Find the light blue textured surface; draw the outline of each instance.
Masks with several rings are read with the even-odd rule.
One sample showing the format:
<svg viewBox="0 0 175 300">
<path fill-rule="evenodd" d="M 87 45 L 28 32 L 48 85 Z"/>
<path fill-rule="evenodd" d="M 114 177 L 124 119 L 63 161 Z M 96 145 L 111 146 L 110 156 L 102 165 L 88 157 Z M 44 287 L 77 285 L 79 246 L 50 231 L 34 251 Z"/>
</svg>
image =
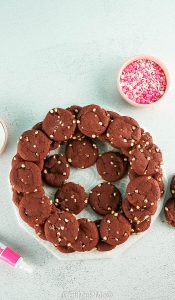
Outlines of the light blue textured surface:
<svg viewBox="0 0 175 300">
<path fill-rule="evenodd" d="M 119 260 L 111 261 L 60 262 L 50 255 L 31 237 L 22 230 L 17 223 L 10 199 L 9 189 L 7 180 L 10 166 L 10 160 L 15 151 L 17 138 L 22 131 L 43 118 L 49 108 L 56 106 L 66 106 L 74 103 L 85 104 L 94 102 L 103 105 L 108 105 L 124 114 L 133 116 L 152 132 L 163 151 L 166 171 L 170 176 L 175 170 L 175 144 L 174 131 L 175 123 L 174 112 L 175 78 L 174 57 L 175 37 L 174 33 L 175 23 L 175 2 L 171 0 L 164 1 L 152 0 L 97 0 L 91 1 L 79 0 L 71 1 L 61 0 L 43 1 L 39 0 L 21 1 L 0 0 L 0 116 L 7 122 L 10 136 L 8 146 L 5 153 L 0 157 L 0 223 L 0 239 L 4 239 L 7 243 L 24 256 L 34 265 L 34 272 L 32 276 L 15 270 L 0 262 L 0 300 L 57 299 L 97 299 L 99 295 L 101 299 L 128 300 L 144 300 L 151 299 L 155 300 L 174 299 L 175 285 L 174 286 L 175 270 L 174 250 L 175 246 L 175 230 L 158 220 L 149 233 L 133 247 L 128 250 Z M 166 100 L 158 106 L 143 110 L 134 109 L 123 102 L 116 91 L 115 82 L 118 68 L 126 58 L 141 53 L 147 53 L 160 57 L 169 68 L 172 81 L 171 90 Z"/>
</svg>

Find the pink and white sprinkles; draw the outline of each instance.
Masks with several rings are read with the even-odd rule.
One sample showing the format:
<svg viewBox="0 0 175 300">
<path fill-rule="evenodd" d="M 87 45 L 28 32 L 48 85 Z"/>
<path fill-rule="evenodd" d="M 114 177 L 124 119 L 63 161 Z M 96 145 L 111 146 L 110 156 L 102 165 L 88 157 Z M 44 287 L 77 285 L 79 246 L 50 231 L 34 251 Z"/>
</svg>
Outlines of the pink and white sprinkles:
<svg viewBox="0 0 175 300">
<path fill-rule="evenodd" d="M 141 104 L 150 104 L 160 99 L 165 92 L 167 84 L 165 73 L 159 65 L 153 61 L 148 59 L 139 59 L 134 61 L 128 65 L 124 68 L 120 77 L 120 83 L 123 92 L 128 98 L 134 102 Z"/>
</svg>

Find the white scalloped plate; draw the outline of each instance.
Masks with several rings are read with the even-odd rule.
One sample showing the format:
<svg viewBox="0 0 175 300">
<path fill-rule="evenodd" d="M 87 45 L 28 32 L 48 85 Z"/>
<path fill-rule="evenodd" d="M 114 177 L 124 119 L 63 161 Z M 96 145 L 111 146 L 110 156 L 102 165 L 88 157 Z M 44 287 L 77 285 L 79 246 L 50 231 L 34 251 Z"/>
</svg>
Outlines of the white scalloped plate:
<svg viewBox="0 0 175 300">
<path fill-rule="evenodd" d="M 160 213 L 161 212 L 164 200 L 164 195 L 159 201 L 157 210 L 154 216 L 152 216 L 152 220 L 150 228 L 146 231 L 142 233 L 136 234 L 131 235 L 128 240 L 124 243 L 118 246 L 114 249 L 110 251 L 106 252 L 99 252 L 95 250 L 88 252 L 77 252 L 66 254 L 60 252 L 49 242 L 45 241 L 41 239 L 36 235 L 34 230 L 25 223 L 20 217 L 17 208 L 13 204 L 15 211 L 16 215 L 20 226 L 31 235 L 44 247 L 52 254 L 59 259 L 64 260 L 73 260 L 96 259 L 104 259 L 116 257 L 116 255 L 119 255 L 136 242 L 138 242 L 150 229 Z M 95 165 L 87 169 L 77 169 L 71 168 L 69 180 L 84 186 L 87 193 L 95 186 L 101 182 L 103 182 L 98 173 Z M 101 217 L 97 215 L 89 206 L 78 215 L 77 214 L 77 218 L 85 217 L 95 221 Z M 126 177 L 114 184 L 121 192 L 124 198 L 126 186 L 128 182 L 128 176 L 124 176 Z M 109 151 L 114 149 L 109 145 L 97 142 L 98 147 L 100 150 L 100 152 L 104 152 Z M 56 190 L 45 185 L 46 196 L 47 195 L 52 199 L 54 199 L 54 195 Z M 165 190 L 167 185 L 167 180 L 165 172 L 164 175 Z M 64 152 L 63 147 L 59 152 Z M 58 153 L 58 151 L 52 151 L 52 153 Z M 164 194 L 166 194 L 166 190 Z"/>
</svg>

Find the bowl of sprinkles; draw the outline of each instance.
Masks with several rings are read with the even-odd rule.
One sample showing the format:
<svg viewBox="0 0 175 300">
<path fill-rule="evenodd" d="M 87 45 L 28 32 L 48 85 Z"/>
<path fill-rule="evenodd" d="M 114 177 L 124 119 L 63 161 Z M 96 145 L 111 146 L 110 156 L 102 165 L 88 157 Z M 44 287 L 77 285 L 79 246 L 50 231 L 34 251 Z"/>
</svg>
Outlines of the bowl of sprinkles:
<svg viewBox="0 0 175 300">
<path fill-rule="evenodd" d="M 152 56 L 146 55 L 140 55 L 133 57 L 126 61 L 122 66 L 119 71 L 117 80 L 117 84 L 119 92 L 124 100 L 134 106 L 138 107 L 142 107 L 149 106 L 156 103 L 165 98 L 169 87 L 169 74 L 167 69 L 165 65 L 158 59 Z"/>
</svg>

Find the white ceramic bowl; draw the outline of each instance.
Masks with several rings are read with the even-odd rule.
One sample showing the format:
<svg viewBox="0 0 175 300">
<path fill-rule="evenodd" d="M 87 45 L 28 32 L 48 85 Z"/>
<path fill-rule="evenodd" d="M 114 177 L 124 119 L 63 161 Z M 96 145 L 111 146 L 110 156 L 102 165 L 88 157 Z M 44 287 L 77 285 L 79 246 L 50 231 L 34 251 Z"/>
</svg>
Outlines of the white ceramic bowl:
<svg viewBox="0 0 175 300">
<path fill-rule="evenodd" d="M 125 62 L 119 70 L 117 78 L 117 84 L 118 90 L 123 99 L 127 102 L 133 106 L 138 107 L 142 107 L 142 108 L 154 105 L 159 102 L 163 100 L 166 96 L 169 89 L 170 82 L 170 78 L 169 73 L 167 68 L 158 58 L 148 55 L 140 55 L 132 57 Z M 133 101 L 128 98 L 126 94 L 122 91 L 122 88 L 120 82 L 120 77 L 122 73 L 126 66 L 130 64 L 135 61 L 139 60 L 140 59 L 147 59 L 152 61 L 156 63 L 161 67 L 165 74 L 167 85 L 166 84 L 166 89 L 163 95 L 155 102 L 148 104 L 140 104 Z"/>
</svg>

